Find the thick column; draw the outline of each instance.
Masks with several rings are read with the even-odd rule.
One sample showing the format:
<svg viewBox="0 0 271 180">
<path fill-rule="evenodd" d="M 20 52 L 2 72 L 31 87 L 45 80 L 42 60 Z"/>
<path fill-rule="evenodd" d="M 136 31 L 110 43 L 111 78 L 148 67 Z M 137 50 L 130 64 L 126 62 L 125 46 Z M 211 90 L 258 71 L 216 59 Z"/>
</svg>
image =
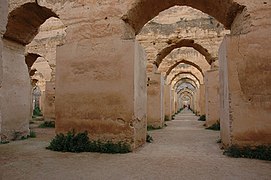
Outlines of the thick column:
<svg viewBox="0 0 271 180">
<path fill-rule="evenodd" d="M 143 50 L 135 40 L 123 40 L 113 36 L 110 36 L 69 43 L 57 48 L 56 94 L 56 129 L 57 133 L 70 131 L 74 129 L 77 132 L 88 131 L 91 139 L 104 141 L 111 140 L 115 142 L 125 142 L 131 145 L 132 150 L 133 149 L 145 143 L 146 135 L 146 116 L 147 110 L 146 83 L 146 63 L 145 54 Z"/>
<path fill-rule="evenodd" d="M 221 105 L 220 110 L 221 126 L 222 130 L 221 133 L 222 141 L 225 146 L 237 145 L 242 146 L 248 145 L 252 146 L 266 144 L 271 144 L 271 93 L 271 76 L 270 53 L 271 28 L 258 28 L 255 32 L 256 26 L 253 31 L 245 35 L 231 36 L 226 36 L 219 50 L 220 72 Z"/>
<path fill-rule="evenodd" d="M 45 91 L 44 104 L 43 111 L 44 119 L 47 121 L 51 121 L 55 120 L 55 82 L 47 81 L 45 87 Z"/>
<path fill-rule="evenodd" d="M 3 93 L 2 89 L 3 77 L 3 34 L 5 33 L 7 21 L 8 13 L 8 2 L 7 0 L 4 0 L 0 1 L 0 143 L 2 140 L 2 115 L 3 97 L 2 93 Z"/>
<path fill-rule="evenodd" d="M 19 139 L 23 136 L 26 136 L 29 132 L 29 120 L 31 119 L 32 111 L 32 96 L 31 91 L 32 87 L 30 81 L 30 79 L 27 66 L 25 62 L 25 48 L 24 46 L 7 40 L 3 40 L 3 49 L 2 58 L 3 74 L 1 92 L 1 99 L 2 131 L 2 137 L 9 139 Z"/>
<path fill-rule="evenodd" d="M 163 127 L 164 123 L 164 79 L 160 73 L 151 73 L 147 75 L 149 80 L 147 90 L 147 122 L 148 126 L 151 126 L 156 128 L 161 127 Z"/>
<path fill-rule="evenodd" d="M 175 102 L 174 101 L 175 91 L 171 89 L 171 114 L 174 115 L 175 113 Z"/>
<path fill-rule="evenodd" d="M 164 101 L 165 117 L 167 117 L 170 121 L 172 117 L 171 110 L 171 86 L 169 85 L 164 85 Z"/>
<path fill-rule="evenodd" d="M 177 113 L 178 109 L 178 96 L 177 92 L 174 91 L 174 114 Z"/>
<path fill-rule="evenodd" d="M 200 106 L 200 115 L 205 115 L 206 114 L 205 109 L 205 103 L 206 105 L 205 98 L 205 84 L 200 84 L 199 90 L 200 92 L 199 102 Z"/>
<path fill-rule="evenodd" d="M 0 130 L 1 141 L 15 139 L 19 139 L 23 136 L 26 136 L 29 132 L 29 121 L 31 118 L 31 109 L 32 104 L 31 97 L 31 88 L 30 79 L 28 73 L 28 69 L 25 60 L 24 50 L 25 50 L 24 46 L 13 42 L 8 41 L 3 39 L 7 22 L 8 8 L 8 4 L 6 0 L 1 0 L 0 5 L 0 38 L 1 36 L 0 45 Z"/>
<path fill-rule="evenodd" d="M 200 90 L 198 89 L 196 89 L 194 95 L 194 104 L 196 116 L 197 115 L 201 114 L 200 113 L 200 100 L 199 102 L 200 98 Z"/>
<path fill-rule="evenodd" d="M 220 105 L 219 88 L 219 74 L 218 69 L 213 69 L 215 70 L 210 70 L 205 73 L 205 85 L 206 91 L 205 89 L 206 99 L 206 126 L 209 127 L 216 123 L 220 118 L 219 119 L 219 114 L 220 108 L 219 110 Z"/>
</svg>

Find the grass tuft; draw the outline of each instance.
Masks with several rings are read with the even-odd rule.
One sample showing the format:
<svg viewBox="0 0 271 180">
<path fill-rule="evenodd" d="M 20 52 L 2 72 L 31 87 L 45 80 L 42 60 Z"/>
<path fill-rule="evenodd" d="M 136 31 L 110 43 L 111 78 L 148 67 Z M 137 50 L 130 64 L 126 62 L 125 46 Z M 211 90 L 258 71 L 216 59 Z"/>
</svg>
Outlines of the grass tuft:
<svg viewBox="0 0 271 180">
<path fill-rule="evenodd" d="M 211 126 L 206 128 L 207 129 L 209 130 L 220 131 L 220 123 L 218 120 L 216 123 Z"/>
<path fill-rule="evenodd" d="M 75 131 L 71 131 L 73 132 L 69 132 L 65 135 L 61 133 L 61 134 L 56 135 L 56 137 L 51 141 L 49 146 L 45 149 L 49 149 L 54 151 L 67 152 L 73 152 L 77 153 L 82 152 L 92 152 L 111 153 L 113 154 L 118 153 L 126 153 L 131 152 L 131 150 L 130 145 L 124 142 L 113 143 L 112 141 L 103 142 L 99 141 L 90 141 L 87 132 L 79 133 L 76 134 Z"/>
<path fill-rule="evenodd" d="M 206 121 L 206 115 L 201 115 L 198 120 L 199 121 Z"/>
<path fill-rule="evenodd" d="M 55 128 L 55 122 L 53 121 L 46 121 L 44 122 L 37 127 L 41 128 Z"/>
<path fill-rule="evenodd" d="M 231 146 L 231 147 L 225 150 L 223 154 L 229 156 L 229 157 L 240 158 L 246 158 L 255 159 L 266 160 L 271 161 L 271 146 L 265 146 L 249 147 L 251 146 L 241 147 L 243 148 L 236 146 Z"/>
<path fill-rule="evenodd" d="M 147 134 L 146 137 L 146 142 L 151 143 L 153 142 L 153 139 L 151 135 Z"/>
</svg>

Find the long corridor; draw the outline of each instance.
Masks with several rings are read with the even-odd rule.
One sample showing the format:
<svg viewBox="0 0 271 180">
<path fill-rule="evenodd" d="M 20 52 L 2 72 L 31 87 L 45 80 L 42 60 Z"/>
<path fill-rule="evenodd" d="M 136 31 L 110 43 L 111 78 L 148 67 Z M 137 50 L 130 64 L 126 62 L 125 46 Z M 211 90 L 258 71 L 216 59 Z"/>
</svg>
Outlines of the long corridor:
<svg viewBox="0 0 271 180">
<path fill-rule="evenodd" d="M 29 180 L 91 180 L 149 180 L 194 179 L 213 180 L 223 179 L 228 180 L 271 179 L 271 163 L 266 161 L 230 158 L 223 155 L 221 150 L 216 142 L 219 138 L 219 132 L 205 130 L 202 122 L 197 121 L 198 117 L 194 115 L 188 110 L 183 110 L 181 113 L 175 116 L 175 120 L 168 122 L 166 128 L 149 132 L 153 138 L 154 142 L 146 145 L 135 152 L 127 154 L 117 154 L 117 155 L 93 153 L 83 153 L 77 154 L 53 152 L 45 149 L 53 135 L 53 130 L 45 130 L 35 129 L 38 133 L 38 138 L 14 142 L 0 146 L 0 180 L 24 179 Z"/>
</svg>

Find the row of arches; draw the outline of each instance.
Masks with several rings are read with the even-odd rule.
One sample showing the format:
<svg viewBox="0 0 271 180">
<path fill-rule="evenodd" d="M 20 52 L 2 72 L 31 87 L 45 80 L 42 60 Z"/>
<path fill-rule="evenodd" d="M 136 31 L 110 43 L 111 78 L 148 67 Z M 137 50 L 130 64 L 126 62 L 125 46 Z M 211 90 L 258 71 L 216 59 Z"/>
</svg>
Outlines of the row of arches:
<svg viewBox="0 0 271 180">
<path fill-rule="evenodd" d="M 64 11 L 66 5 L 62 3 L 61 12 L 53 12 L 50 8 L 46 8 L 46 2 L 43 7 L 36 3 L 26 3 L 11 11 L 8 16 L 6 29 L 2 35 L 1 42 L 5 56 L 0 61 L 12 60 L 12 62 L 24 59 L 24 51 L 25 45 L 29 44 L 37 34 L 41 24 L 51 17 L 60 17 L 67 28 L 67 41 L 57 48 L 57 63 L 59 68 L 57 72 L 56 83 L 56 118 L 57 132 L 66 132 L 73 128 L 79 131 L 87 130 L 92 132 L 92 139 L 106 139 L 110 138 L 128 142 L 133 149 L 143 144 L 145 140 L 146 111 L 144 107 L 146 102 L 146 75 L 144 51 L 134 40 L 134 36 L 140 33 L 143 26 L 160 12 L 175 5 L 188 6 L 198 9 L 214 17 L 228 29 L 234 30 L 234 35 L 240 34 L 251 27 L 239 25 L 235 18 L 242 18 L 242 13 L 247 10 L 244 5 L 249 5 L 248 12 L 253 12 L 251 2 L 235 1 L 231 0 L 223 1 L 210 0 L 198 1 L 182 1 L 172 0 L 168 1 L 138 0 L 122 3 L 116 1 L 113 8 L 108 1 L 98 4 L 94 2 L 76 2 L 70 6 L 72 14 Z M 234 90 L 233 78 L 242 79 L 249 71 L 239 64 L 246 64 L 253 59 L 252 52 L 244 50 L 235 55 L 235 47 L 240 45 L 250 49 L 245 43 L 248 38 L 241 35 L 241 43 L 236 38 L 228 37 L 222 44 L 219 59 L 224 61 L 225 66 L 220 70 L 221 77 L 223 104 L 240 102 L 242 106 L 251 109 L 252 105 L 241 98 L 243 96 L 240 92 L 247 83 L 240 82 Z M 169 67 L 165 73 L 169 77 L 168 84 L 173 86 L 173 90 L 178 89 L 184 80 L 195 87 L 200 87 L 203 83 L 204 69 L 190 60 L 180 59 Z M 194 49 L 204 56 L 209 65 L 217 59 L 210 54 L 208 50 L 191 39 L 178 39 L 171 44 L 161 50 L 153 63 L 159 68 L 164 60 L 174 49 L 189 47 Z M 237 131 L 230 134 L 225 133 L 223 137 L 225 144 L 231 144 L 246 141 L 237 134 L 242 132 Z M 190 71 L 183 71 L 172 73 L 183 63 L 188 64 L 194 68 L 194 72 Z M 225 127 L 229 120 L 232 124 L 232 118 L 244 124 L 241 114 L 225 117 Z M 29 68 L 33 64 L 34 54 L 28 54 L 26 61 Z M 226 107 L 222 110 L 233 113 L 237 110 L 232 106 Z M 15 126 L 23 127 L 27 132 L 28 124 L 19 122 Z M 245 51 L 250 59 L 246 60 L 238 57 Z M 26 107 L 28 103 L 16 102 L 18 106 Z M 20 90 L 27 96 L 29 87 Z M 22 114 L 24 121 L 28 118 L 27 112 Z M 230 91 L 239 92 L 228 98 Z M 264 82 L 268 81 L 268 76 L 261 76 Z M 266 6 L 258 2 L 257 6 L 262 8 Z M 192 102 L 192 93 L 186 92 Z M 9 92 L 4 85 L 1 91 Z M 256 95 L 246 94 L 249 91 L 245 91 L 245 97 Z M 89 12 L 86 14 L 80 13 L 80 18 L 76 12 Z M 264 117 L 269 112 L 264 108 Z M 266 42 L 256 41 L 262 46 Z M 13 77 L 12 72 L 4 75 Z M 96 10 L 90 13 L 88 9 L 92 10 L 99 6 Z M 252 116 L 251 121 L 259 118 Z M 62 17 L 66 14 L 70 19 Z M 228 61 L 229 57 L 236 61 Z M 3 121 L 8 120 L 8 114 Z M 48 7 L 51 7 L 50 2 L 48 0 Z M 252 32 L 251 38 L 256 37 Z M 16 57 L 12 55 L 16 50 Z M 245 62 L 240 63 L 239 58 Z M 249 40 L 250 44 L 255 40 Z M 266 38 L 263 34 L 262 39 Z M 258 16 L 252 13 L 252 16 Z M 256 102 L 261 105 L 260 101 Z"/>
</svg>

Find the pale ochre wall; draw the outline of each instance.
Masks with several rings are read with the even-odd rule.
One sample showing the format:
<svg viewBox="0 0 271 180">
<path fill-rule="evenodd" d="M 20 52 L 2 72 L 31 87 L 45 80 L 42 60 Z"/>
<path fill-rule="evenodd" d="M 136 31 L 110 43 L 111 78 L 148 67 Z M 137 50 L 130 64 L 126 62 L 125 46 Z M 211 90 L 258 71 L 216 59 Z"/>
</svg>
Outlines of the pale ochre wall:
<svg viewBox="0 0 271 180">
<path fill-rule="evenodd" d="M 172 115 L 171 112 L 171 86 L 169 85 L 164 85 L 164 102 L 165 116 L 167 116 L 170 120 Z"/>
<path fill-rule="evenodd" d="M 156 128 L 161 127 L 163 127 L 164 119 L 164 112 L 163 114 L 164 108 L 164 94 L 162 89 L 164 84 L 163 80 L 163 76 L 159 73 L 148 73 L 148 77 L 150 80 L 148 81 L 147 92 L 147 122 L 148 126 L 152 126 Z"/>
<path fill-rule="evenodd" d="M 270 79 L 271 72 L 269 66 L 269 61 L 270 53 L 269 49 L 271 36 L 266 36 L 271 28 L 259 29 L 246 35 L 242 35 L 233 37 L 229 36 L 225 38 L 223 45 L 220 50 L 221 54 L 221 60 L 224 60 L 224 64 L 221 68 L 221 77 L 220 86 L 223 92 L 223 101 L 221 109 L 222 115 L 222 135 L 222 140 L 225 145 L 251 145 L 270 144 L 271 140 L 270 128 L 271 130 L 270 120 L 271 98 L 270 94 L 271 90 Z"/>
<path fill-rule="evenodd" d="M 205 100 L 205 85 L 203 84 L 201 84 L 199 88 L 200 94 L 199 100 L 200 108 L 200 115 L 206 115 Z"/>
<path fill-rule="evenodd" d="M 28 74 L 28 70 L 27 66 L 25 62 L 24 50 L 25 50 L 24 46 L 5 40 L 3 42 L 4 49 L 3 50 L 3 75 L 1 91 L 1 104 L 2 126 L 2 131 L 1 133 L 9 139 L 13 139 L 17 131 L 18 135 L 19 134 L 17 138 L 20 138 L 22 136 L 26 136 L 29 132 L 29 121 L 31 118 L 32 113 L 31 110 L 32 105 L 31 88 L 30 79 Z"/>
<path fill-rule="evenodd" d="M 219 120 L 219 113 L 220 109 L 219 108 L 220 104 L 219 89 L 219 74 L 218 69 L 214 69 L 216 70 L 210 70 L 205 73 L 205 90 L 206 106 L 205 104 L 206 112 L 206 126 L 209 127 L 218 122 Z"/>
<path fill-rule="evenodd" d="M 73 128 L 77 131 L 81 131 L 88 130 L 92 139 L 123 141 L 130 143 L 133 147 L 137 147 L 145 142 L 146 112 L 140 106 L 144 105 L 146 97 L 140 95 L 146 93 L 144 85 L 146 80 L 135 86 L 135 82 L 143 80 L 146 76 L 143 72 L 146 70 L 144 61 L 144 57 L 141 49 L 136 47 L 134 40 L 121 40 L 117 38 L 111 37 L 109 38 L 100 38 L 95 40 L 91 39 L 62 46 L 57 49 L 57 63 L 56 94 L 56 132 L 65 132 Z M 69 50 L 74 48 L 74 52 Z M 91 44 L 97 44 L 93 47 Z"/>
<path fill-rule="evenodd" d="M 135 129 L 134 134 L 135 147 L 141 146 L 141 145 L 145 143 L 146 139 L 145 141 L 147 131 L 146 127 L 147 123 L 147 89 L 146 84 L 147 84 L 146 63 L 146 55 L 143 49 L 140 44 L 136 41 L 135 44 L 135 49 L 134 70 L 134 113 L 133 126 Z"/>
</svg>

